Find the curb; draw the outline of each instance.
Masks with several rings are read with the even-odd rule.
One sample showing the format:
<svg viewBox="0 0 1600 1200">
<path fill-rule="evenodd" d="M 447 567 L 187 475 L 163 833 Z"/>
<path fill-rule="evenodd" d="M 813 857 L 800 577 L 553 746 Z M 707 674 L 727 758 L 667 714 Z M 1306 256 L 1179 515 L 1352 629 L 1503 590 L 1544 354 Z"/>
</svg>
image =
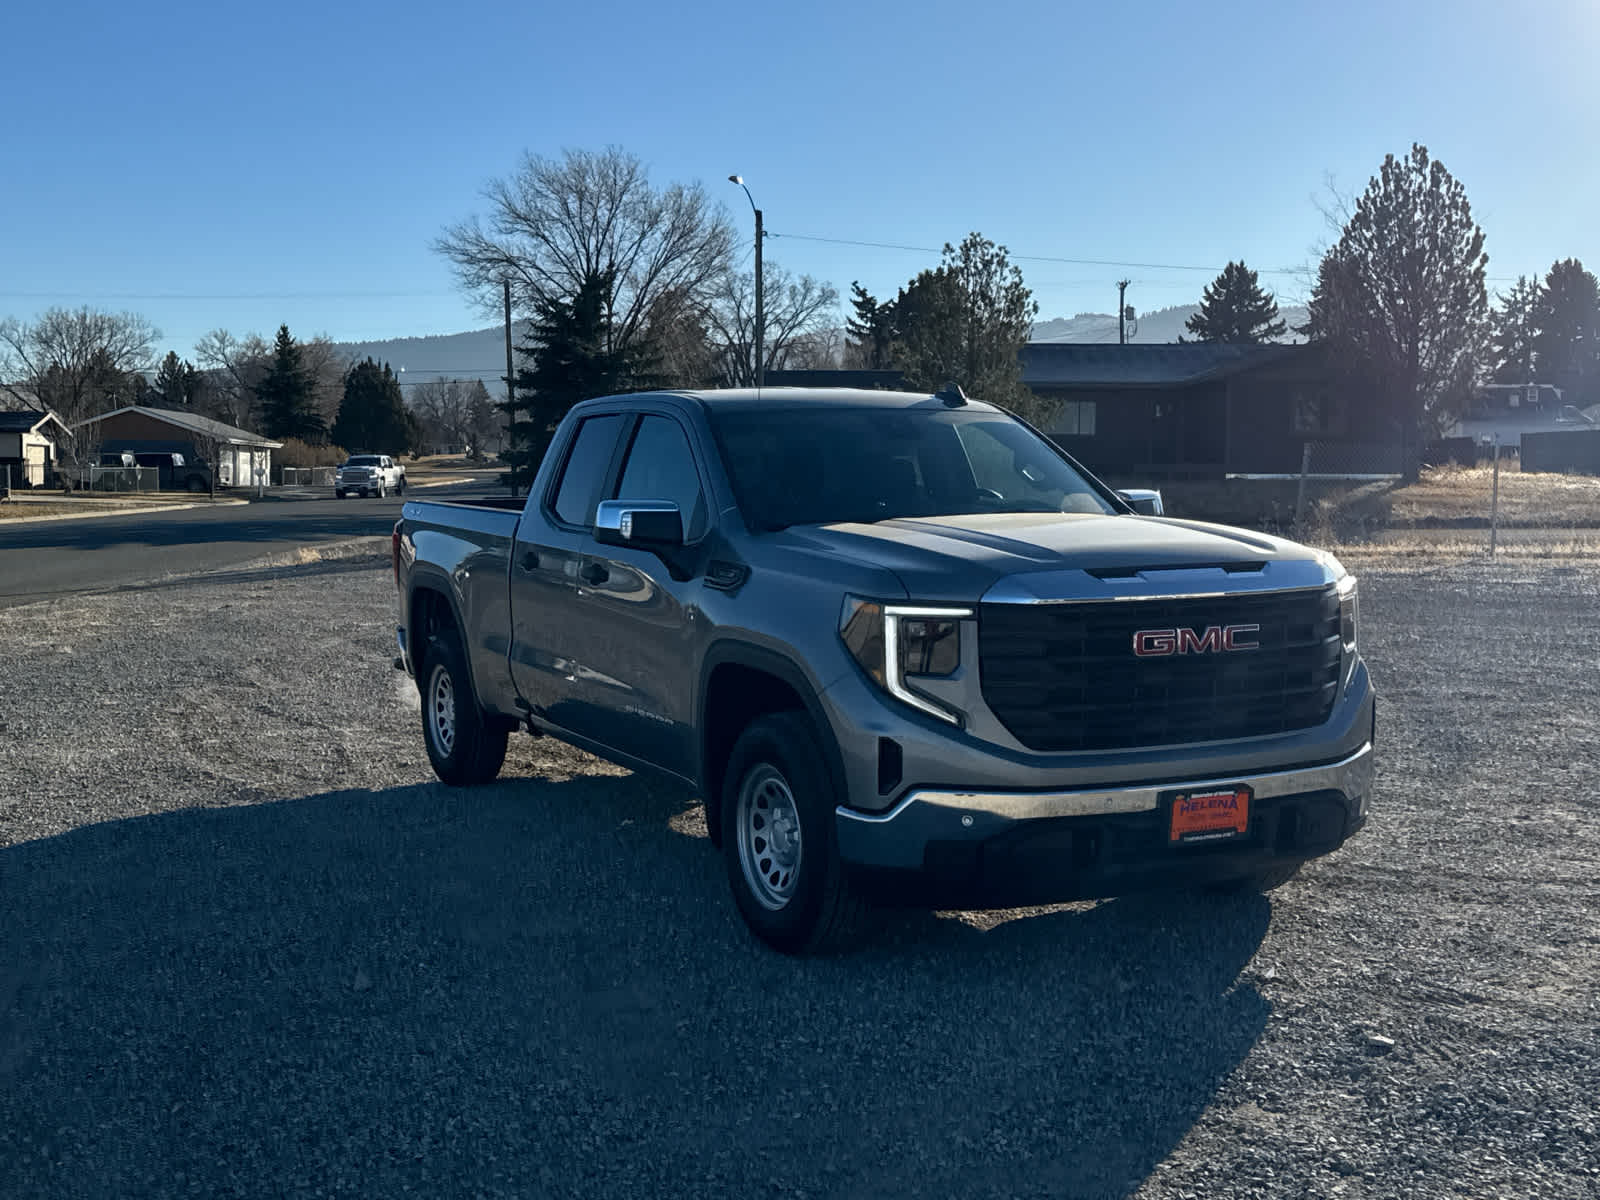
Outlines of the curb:
<svg viewBox="0 0 1600 1200">
<path fill-rule="evenodd" d="M 59 521 L 67 521 L 91 519 L 104 519 L 164 512 L 182 511 L 205 507 L 234 506 L 247 505 L 249 501 L 230 499 L 205 503 L 185 503 L 166 505 L 135 506 L 126 508 L 110 509 L 97 512 L 84 512 L 32 517 L 0 518 L 0 531 L 12 526 Z"/>
</svg>

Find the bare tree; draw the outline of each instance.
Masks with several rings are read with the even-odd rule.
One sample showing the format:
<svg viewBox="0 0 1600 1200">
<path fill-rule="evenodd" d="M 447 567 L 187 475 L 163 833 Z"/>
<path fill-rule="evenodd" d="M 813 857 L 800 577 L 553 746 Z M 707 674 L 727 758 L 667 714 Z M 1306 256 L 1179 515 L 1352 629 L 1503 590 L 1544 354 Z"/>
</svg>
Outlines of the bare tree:
<svg viewBox="0 0 1600 1200">
<path fill-rule="evenodd" d="M 795 279 L 773 263 L 764 270 L 764 366 L 767 371 L 784 369 L 802 346 L 809 347 L 812 339 L 827 327 L 837 324 L 838 293 L 835 288 L 808 275 Z M 729 274 L 705 316 L 714 341 L 719 344 L 719 357 L 725 382 L 731 386 L 752 386 L 756 377 L 754 290 L 752 274 Z"/>
<path fill-rule="evenodd" d="M 789 369 L 838 369 L 844 364 L 848 346 L 844 328 L 836 324 L 828 324 L 796 340 L 785 364 Z"/>
<path fill-rule="evenodd" d="M 609 323 L 613 350 L 630 349 L 643 338 L 657 303 L 672 294 L 703 304 L 729 270 L 735 233 L 724 209 L 713 203 L 700 184 L 652 187 L 641 160 L 615 146 L 600 152 L 567 149 L 559 160 L 527 154 L 516 174 L 491 184 L 484 193 L 492 209 L 485 223 L 476 217 L 448 228 L 434 245 L 454 266 L 461 284 L 489 310 L 499 312 L 504 281 L 510 281 L 518 311 L 534 311 L 540 302 L 565 302 L 577 294 L 584 280 L 609 271 L 616 280 Z"/>
<path fill-rule="evenodd" d="M 482 390 L 481 382 L 450 379 L 432 381 L 416 386 L 408 399 L 434 449 L 451 445 L 467 446 L 472 440 L 473 402 L 477 392 Z"/>
<path fill-rule="evenodd" d="M 50 308 L 31 325 L 10 317 L 0 323 L 0 383 L 13 399 L 23 399 L 9 384 L 21 383 L 70 425 L 92 417 L 131 395 L 135 373 L 153 368 L 155 343 L 161 334 L 144 317 L 131 313 L 109 313 L 85 307 L 74 310 Z"/>
<path fill-rule="evenodd" d="M 302 364 L 310 376 L 313 403 L 330 429 L 337 418 L 340 404 L 344 393 L 345 379 L 353 365 L 326 334 L 319 334 L 300 343 Z"/>
<path fill-rule="evenodd" d="M 207 386 L 203 389 L 201 405 L 209 416 L 237 427 L 247 427 L 250 421 L 256 389 L 271 367 L 272 346 L 258 335 L 252 334 L 240 340 L 224 329 L 216 329 L 205 335 L 195 346 L 195 360 L 207 373 Z"/>
</svg>

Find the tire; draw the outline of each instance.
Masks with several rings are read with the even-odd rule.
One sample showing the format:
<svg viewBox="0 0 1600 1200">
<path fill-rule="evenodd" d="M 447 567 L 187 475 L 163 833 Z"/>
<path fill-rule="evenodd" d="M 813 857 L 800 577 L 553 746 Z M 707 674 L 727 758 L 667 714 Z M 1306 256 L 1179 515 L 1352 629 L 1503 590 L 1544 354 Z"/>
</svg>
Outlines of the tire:
<svg viewBox="0 0 1600 1200">
<path fill-rule="evenodd" d="M 395 489 L 396 496 L 403 496 L 405 491 L 405 482 L 403 478 L 397 482 Z"/>
<path fill-rule="evenodd" d="M 386 498 L 387 494 L 387 489 L 385 485 L 380 483 L 376 490 L 376 494 L 377 498 L 382 499 Z"/>
<path fill-rule="evenodd" d="M 1294 862 L 1287 864 L 1280 864 L 1243 876 L 1211 885 L 1210 890 L 1227 894 L 1251 894 L 1268 892 L 1294 879 L 1299 874 L 1303 862 Z"/>
<path fill-rule="evenodd" d="M 504 761 L 512 722 L 485 714 L 477 704 L 459 640 L 452 629 L 433 634 L 425 645 L 417 675 L 421 695 L 423 736 L 430 763 L 441 782 L 454 786 L 475 786 L 495 780 Z"/>
<path fill-rule="evenodd" d="M 346 492 L 340 489 L 335 489 L 335 498 L 342 501 L 346 496 Z"/>
<path fill-rule="evenodd" d="M 724 777 L 721 817 L 722 847 L 730 886 L 739 912 L 754 935 L 781 953 L 802 954 L 845 948 L 857 933 L 865 907 L 849 886 L 838 852 L 834 823 L 838 797 L 824 765 L 825 759 L 811 722 L 800 712 L 779 712 L 758 718 L 747 727 L 734 745 Z"/>
</svg>

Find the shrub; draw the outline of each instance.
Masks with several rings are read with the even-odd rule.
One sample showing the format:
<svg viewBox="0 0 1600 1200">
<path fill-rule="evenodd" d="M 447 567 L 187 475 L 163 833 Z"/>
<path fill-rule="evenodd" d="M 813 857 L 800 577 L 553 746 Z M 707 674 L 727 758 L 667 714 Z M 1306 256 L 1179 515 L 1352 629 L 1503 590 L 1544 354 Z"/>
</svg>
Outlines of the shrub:
<svg viewBox="0 0 1600 1200">
<path fill-rule="evenodd" d="M 344 462 L 348 455 L 342 447 L 331 445 L 313 445 L 296 438 L 288 438 L 274 455 L 275 464 L 279 466 L 304 467 L 336 466 Z"/>
</svg>

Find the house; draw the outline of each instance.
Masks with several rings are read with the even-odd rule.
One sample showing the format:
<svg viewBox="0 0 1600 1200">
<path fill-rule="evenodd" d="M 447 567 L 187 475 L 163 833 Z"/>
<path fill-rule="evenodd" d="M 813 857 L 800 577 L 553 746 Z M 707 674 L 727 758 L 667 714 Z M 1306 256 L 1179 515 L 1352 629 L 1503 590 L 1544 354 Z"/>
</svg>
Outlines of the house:
<svg viewBox="0 0 1600 1200">
<path fill-rule="evenodd" d="M 62 457 L 61 450 L 71 442 L 72 433 L 51 410 L 19 408 L 0 412 L 0 485 L 4 485 L 9 471 L 9 485 L 13 487 L 41 487 L 46 485 Z"/>
<path fill-rule="evenodd" d="M 1562 390 L 1550 384 L 1525 384 L 1492 384 L 1479 388 L 1461 416 L 1447 432 L 1448 438 L 1468 438 L 1481 447 L 1497 441 L 1501 448 L 1520 452 L 1523 435 L 1600 430 L 1600 413 L 1565 404 Z"/>
<path fill-rule="evenodd" d="M 1350 477 L 1399 473 L 1401 452 L 1398 430 L 1382 409 L 1375 391 L 1331 361 L 1325 348 L 1310 345 L 1189 343 L 1129 344 L 1029 343 L 1021 350 L 1022 380 L 1036 395 L 1061 402 L 1047 434 L 1092 470 L 1102 475 L 1146 480 L 1202 479 L 1299 474 L 1309 458 L 1311 474 Z"/>
<path fill-rule="evenodd" d="M 282 447 L 282 443 L 191 412 L 134 406 L 128 406 L 75 425 L 81 446 L 136 452 L 174 451 L 214 465 L 217 483 L 223 486 L 251 486 L 271 480 L 271 452 Z"/>
</svg>

